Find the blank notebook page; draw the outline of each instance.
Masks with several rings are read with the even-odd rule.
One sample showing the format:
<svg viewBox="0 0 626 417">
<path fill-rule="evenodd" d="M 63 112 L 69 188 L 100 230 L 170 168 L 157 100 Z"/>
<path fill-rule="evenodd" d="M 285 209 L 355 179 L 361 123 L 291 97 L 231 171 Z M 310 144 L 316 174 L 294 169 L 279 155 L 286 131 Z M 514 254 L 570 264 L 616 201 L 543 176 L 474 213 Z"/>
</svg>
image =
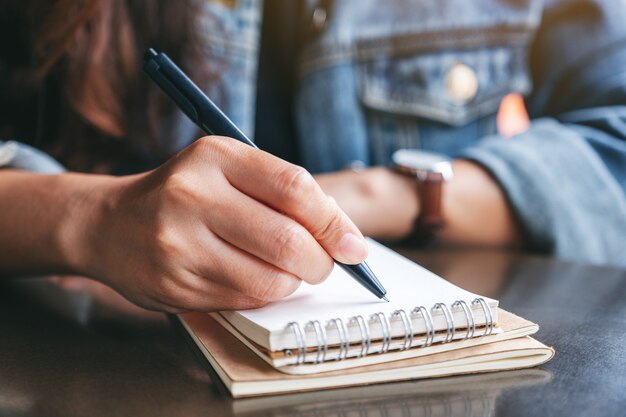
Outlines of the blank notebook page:
<svg viewBox="0 0 626 417">
<path fill-rule="evenodd" d="M 308 321 L 317 320 L 323 323 L 335 318 L 340 318 L 346 321 L 353 316 L 360 315 L 367 318 L 376 313 L 381 312 L 388 316 L 398 309 L 403 309 L 408 313 L 416 307 L 423 306 L 429 310 L 437 303 L 443 303 L 450 307 L 456 300 L 464 300 L 469 307 L 472 301 L 479 296 L 456 286 L 375 241 L 368 239 L 369 251 L 367 262 L 387 291 L 386 295 L 390 302 L 379 300 L 364 288 L 342 269 L 336 266 L 326 281 L 318 285 L 302 284 L 296 292 L 282 300 L 258 309 L 222 313 L 227 320 L 238 314 L 269 331 L 272 335 L 285 332 L 286 325 L 290 322 L 297 322 L 304 326 Z M 440 319 L 435 311 L 433 315 L 436 329 L 445 329 L 445 321 L 442 314 Z M 477 326 L 484 321 L 484 315 L 479 306 L 473 306 Z M 497 301 L 482 297 L 490 306 L 495 318 Z M 391 327 L 400 329 L 400 324 L 396 323 Z M 455 312 L 454 317 L 464 313 Z"/>
</svg>

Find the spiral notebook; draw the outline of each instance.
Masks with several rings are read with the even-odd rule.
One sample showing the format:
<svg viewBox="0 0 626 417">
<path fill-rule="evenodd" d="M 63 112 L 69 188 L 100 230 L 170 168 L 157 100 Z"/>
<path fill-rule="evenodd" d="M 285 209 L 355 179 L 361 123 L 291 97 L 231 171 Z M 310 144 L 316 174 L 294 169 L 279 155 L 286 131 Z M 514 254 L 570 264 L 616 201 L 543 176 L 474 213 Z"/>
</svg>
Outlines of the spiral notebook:
<svg viewBox="0 0 626 417">
<path fill-rule="evenodd" d="M 336 267 L 325 282 L 316 286 L 304 284 L 293 294 L 285 299 L 259 309 L 243 311 L 221 312 L 215 319 L 228 324 L 266 355 L 274 367 L 298 364 L 315 364 L 396 351 L 500 333 L 496 325 L 498 318 L 498 301 L 477 295 L 456 286 L 373 240 L 368 240 L 369 246 L 368 264 L 377 275 L 387 290 L 388 303 L 377 299 L 362 287 L 340 268 Z"/>
<path fill-rule="evenodd" d="M 193 342 L 229 388 L 234 397 L 311 390 L 397 380 L 528 367 L 550 360 L 555 351 L 528 337 L 539 329 L 537 325 L 498 308 L 498 301 L 459 288 L 373 240 L 368 240 L 370 252 L 367 262 L 385 286 L 390 303 L 379 301 L 338 267 L 323 284 L 315 286 L 304 284 L 291 296 L 259 309 L 206 314 L 194 313 L 180 315 L 179 319 Z"/>
<path fill-rule="evenodd" d="M 441 350 L 424 355 L 365 366 L 358 366 L 359 359 L 348 359 L 334 363 L 351 364 L 350 368 L 302 375 L 287 374 L 269 364 L 252 349 L 210 316 L 200 313 L 186 313 L 179 317 L 194 350 L 201 359 L 209 364 L 208 370 L 218 388 L 226 388 L 234 398 L 242 398 L 269 395 L 323 390 L 388 382 L 498 371 L 533 367 L 548 361 L 554 356 L 554 350 L 528 336 L 519 337 L 471 346 L 465 340 L 430 346 Z M 531 331 L 536 325 L 501 309 L 502 335 L 518 332 Z M 320 366 L 316 365 L 291 365 L 295 369 Z M 424 348 L 415 348 L 404 352 L 422 352 Z M 383 358 L 389 354 L 369 356 Z M 473 340 L 489 339 L 491 335 Z"/>
</svg>

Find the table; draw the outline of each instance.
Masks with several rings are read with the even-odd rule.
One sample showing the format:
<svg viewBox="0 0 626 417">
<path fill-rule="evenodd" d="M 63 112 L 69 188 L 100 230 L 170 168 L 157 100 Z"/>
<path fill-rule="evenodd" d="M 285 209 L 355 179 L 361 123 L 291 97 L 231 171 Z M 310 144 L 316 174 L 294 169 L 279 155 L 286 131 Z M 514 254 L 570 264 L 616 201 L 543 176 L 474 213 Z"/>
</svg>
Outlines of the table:
<svg viewBox="0 0 626 417">
<path fill-rule="evenodd" d="M 161 313 L 137 314 L 120 303 L 111 305 L 98 289 L 83 290 L 41 279 L 4 279 L 0 284 L 0 416 L 294 416 L 539 416 L 626 416 L 626 270 L 567 262 L 503 251 L 440 248 L 403 252 L 445 278 L 472 291 L 498 298 L 503 308 L 539 323 L 541 328 L 535 338 L 556 348 L 556 358 L 539 368 L 498 373 L 407 382 L 273 397 L 233 400 L 223 393 L 219 383 L 212 382 L 202 363 L 194 356 L 176 327 Z"/>
</svg>

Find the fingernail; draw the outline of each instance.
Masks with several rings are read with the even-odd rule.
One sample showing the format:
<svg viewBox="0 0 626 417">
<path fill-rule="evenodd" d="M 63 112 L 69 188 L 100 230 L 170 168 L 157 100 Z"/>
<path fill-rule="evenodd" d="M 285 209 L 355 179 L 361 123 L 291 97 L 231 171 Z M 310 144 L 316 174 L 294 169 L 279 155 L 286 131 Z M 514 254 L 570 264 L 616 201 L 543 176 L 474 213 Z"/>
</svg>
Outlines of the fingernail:
<svg viewBox="0 0 626 417">
<path fill-rule="evenodd" d="M 342 253 L 348 262 L 355 263 L 355 264 L 363 261 L 367 256 L 368 250 L 367 245 L 364 239 L 357 236 L 351 233 L 345 233 L 341 239 L 339 245 Z"/>
</svg>

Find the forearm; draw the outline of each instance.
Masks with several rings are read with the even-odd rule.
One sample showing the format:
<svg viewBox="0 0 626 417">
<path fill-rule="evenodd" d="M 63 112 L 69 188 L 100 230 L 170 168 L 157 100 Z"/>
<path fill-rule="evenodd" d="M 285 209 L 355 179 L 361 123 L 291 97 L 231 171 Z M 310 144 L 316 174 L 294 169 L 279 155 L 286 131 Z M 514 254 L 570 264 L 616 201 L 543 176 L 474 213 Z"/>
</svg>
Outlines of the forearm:
<svg viewBox="0 0 626 417">
<path fill-rule="evenodd" d="M 317 180 L 325 191 L 336 199 L 345 211 L 350 215 L 362 232 L 374 238 L 392 240 L 406 238 L 415 227 L 420 210 L 418 187 L 416 179 L 381 168 L 373 168 L 361 172 L 343 171 L 330 174 L 318 175 Z M 460 160 L 454 162 L 454 179 L 443 186 L 443 214 L 445 226 L 437 232 L 436 238 L 442 241 L 456 243 L 497 246 L 512 246 L 521 243 L 521 233 L 511 209 L 499 185 L 485 170 L 475 163 Z"/>
<path fill-rule="evenodd" d="M 78 256 L 83 247 L 82 243 L 95 207 L 95 200 L 102 197 L 102 186 L 110 182 L 110 177 L 102 176 L 75 174 L 43 175 L 13 170 L 1 170 L 0 175 L 0 261 L 0 275 L 24 275 L 56 273 L 72 273 L 81 274 Z"/>
<path fill-rule="evenodd" d="M 477 245 L 500 246 L 515 246 L 521 244 L 523 239 L 517 221 L 501 188 L 491 175 L 476 163 L 462 160 L 458 160 L 453 163 L 455 175 L 453 180 L 445 184 L 443 192 L 443 199 L 444 227 L 437 232 L 437 239 L 446 242 Z"/>
</svg>

